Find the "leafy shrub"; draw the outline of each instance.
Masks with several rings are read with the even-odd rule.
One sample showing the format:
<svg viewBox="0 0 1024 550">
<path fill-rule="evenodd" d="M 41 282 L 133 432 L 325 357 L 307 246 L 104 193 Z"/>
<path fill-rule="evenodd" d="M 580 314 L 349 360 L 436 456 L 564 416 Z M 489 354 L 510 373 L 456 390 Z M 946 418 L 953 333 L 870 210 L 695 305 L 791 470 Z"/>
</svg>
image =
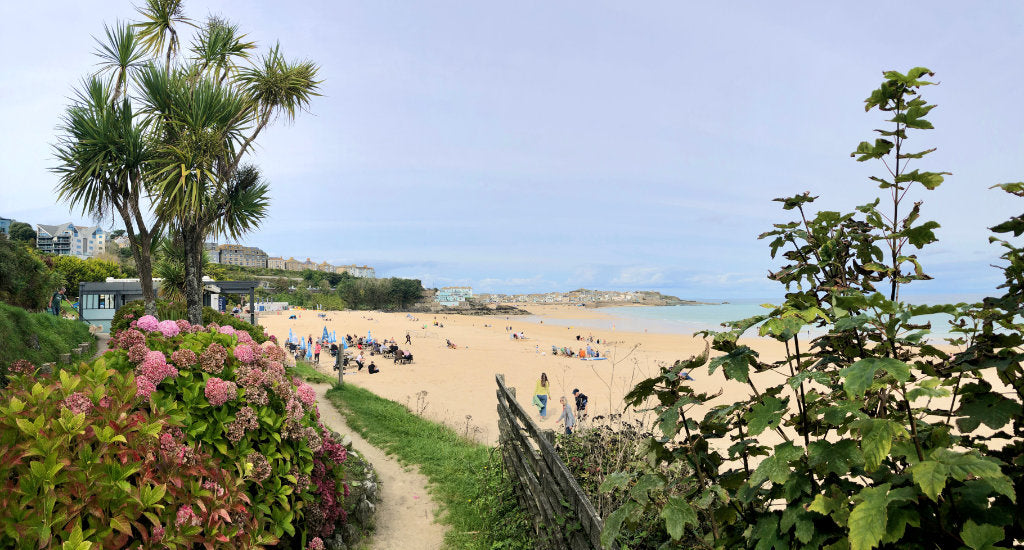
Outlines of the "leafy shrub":
<svg viewBox="0 0 1024 550">
<path fill-rule="evenodd" d="M 45 307 L 57 282 L 52 273 L 34 251 L 23 243 L 0 236 L 0 301 L 19 307 L 35 311 Z"/>
<path fill-rule="evenodd" d="M 201 543 L 223 548 L 252 548 L 254 526 L 239 476 L 217 466 L 203 449 L 181 443 L 178 429 L 165 413 L 140 410 L 134 376 L 110 369 L 103 358 L 89 365 L 82 363 L 38 382 L 31 364 L 21 361 L 0 403 L 0 508 L 0 548 L 58 548 L 66 541 L 90 542 L 101 548 L 122 548 L 137 542 L 174 548 L 190 548 Z"/>
<path fill-rule="evenodd" d="M 262 327 L 247 322 L 232 315 L 220 312 L 208 307 L 203 307 L 203 323 L 208 324 L 227 325 L 239 330 L 247 332 L 259 343 L 265 343 L 269 338 Z M 144 302 L 140 300 L 127 303 L 116 311 L 111 323 L 111 334 L 115 334 L 131 326 L 131 323 L 145 315 Z M 158 318 L 168 320 L 187 319 L 187 312 L 184 304 L 179 302 L 156 300 Z"/>
<path fill-rule="evenodd" d="M 103 282 L 109 277 L 119 278 L 125 276 L 117 263 L 97 258 L 84 259 L 74 256 L 62 255 L 48 258 L 48 261 L 57 275 L 62 278 L 63 282 L 67 287 L 67 294 L 71 297 L 78 297 L 79 282 Z"/>
<path fill-rule="evenodd" d="M 186 320 L 159 320 L 145 315 L 135 321 L 136 328 L 123 329 L 111 343 L 112 350 L 104 356 L 108 364 L 122 372 L 135 371 L 140 392 L 149 395 L 151 410 L 164 412 L 184 426 L 185 442 L 205 448 L 223 465 L 237 465 L 244 473 L 246 491 L 253 504 L 253 515 L 263 542 L 284 538 L 304 540 L 307 527 L 322 536 L 329 535 L 345 518 L 338 512 L 347 490 L 343 482 L 344 450 L 320 424 L 315 393 L 311 386 L 288 379 L 281 361 L 285 351 L 271 343 L 261 346 L 246 332 L 227 326 L 191 326 Z"/>
<path fill-rule="evenodd" d="M 880 130 L 875 143 L 861 142 L 854 153 L 858 160 L 885 160 L 884 177 L 873 177 L 890 202 L 882 209 L 880 198 L 851 212 L 809 212 L 810 194 L 777 199 L 797 219 L 776 225 L 767 233 L 773 258 L 780 252 L 786 264 L 769 276 L 787 287 L 786 301 L 764 315 L 728 324 L 728 331 L 706 333 L 719 357 L 704 355 L 663 368 L 658 376 L 640 382 L 626 397 L 628 406 L 654 406 L 662 435 L 648 440 L 647 450 L 654 465 L 684 463 L 692 469 L 691 489 L 663 503 L 651 503 L 647 489 L 664 487 L 668 480 L 654 467 L 637 477 L 625 472 L 604 485 L 607 490 L 626 487 L 634 478 L 645 486 L 608 517 L 602 538 L 606 543 L 648 511 L 657 511 L 672 539 L 695 538 L 705 547 L 792 548 L 1005 548 L 1024 540 L 1024 418 L 1021 405 L 1024 400 L 1024 324 L 1020 323 L 1024 298 L 1024 249 L 1002 240 L 1006 294 L 975 304 L 916 306 L 899 301 L 900 289 L 913 281 L 929 279 L 914 251 L 936 241 L 936 221 L 921 221 L 921 202 L 905 205 L 910 189 L 936 189 L 946 174 L 916 168 L 930 150 L 914 152 L 906 144 L 909 130 L 932 129 L 926 117 L 933 107 L 918 96 L 929 70 L 915 67 L 905 75 L 891 70 L 865 104 L 891 115 L 892 130 Z M 721 367 L 725 377 L 750 386 L 750 398 L 723 405 L 690 388 L 680 374 L 706 366 L 709 376 Z M 760 334 L 785 343 L 785 359 L 767 363 L 737 338 L 757 325 Z M 925 339 L 932 326 L 919 317 L 940 312 L 953 316 L 951 348 L 940 349 Z M 1024 217 L 1018 216 L 993 228 L 998 233 L 1024 234 Z M 999 186 L 1015 196 L 1024 196 L 1024 183 Z M 810 326 L 821 335 L 803 343 L 800 336 Z M 783 383 L 761 373 L 784 374 Z M 698 422 L 695 412 L 707 411 Z"/>
<path fill-rule="evenodd" d="M 603 519 L 628 501 L 633 490 L 642 491 L 644 482 L 638 481 L 646 471 L 645 442 L 651 435 L 641 419 L 624 423 L 617 414 L 606 422 L 592 427 L 581 428 L 569 435 L 557 434 L 556 451 L 594 505 L 599 516 Z M 646 497 L 653 506 L 629 526 L 625 526 L 617 533 L 620 546 L 635 549 L 659 548 L 672 540 L 659 521 L 655 510 L 670 496 L 682 494 L 688 489 L 689 468 L 681 463 L 660 467 L 659 472 L 665 476 L 665 485 L 657 490 L 647 490 Z M 616 491 L 602 491 L 601 486 L 605 484 L 613 485 L 626 476 L 632 481 Z M 688 547 L 699 546 L 699 541 L 682 539 L 682 543 Z"/>
<path fill-rule="evenodd" d="M 47 313 L 30 313 L 19 307 L 0 303 L 0 361 L 0 386 L 2 386 L 2 378 L 8 366 L 17 359 L 24 359 L 37 364 L 56 362 L 61 354 L 69 353 L 82 343 L 95 341 L 84 323 L 60 318 Z"/>
</svg>

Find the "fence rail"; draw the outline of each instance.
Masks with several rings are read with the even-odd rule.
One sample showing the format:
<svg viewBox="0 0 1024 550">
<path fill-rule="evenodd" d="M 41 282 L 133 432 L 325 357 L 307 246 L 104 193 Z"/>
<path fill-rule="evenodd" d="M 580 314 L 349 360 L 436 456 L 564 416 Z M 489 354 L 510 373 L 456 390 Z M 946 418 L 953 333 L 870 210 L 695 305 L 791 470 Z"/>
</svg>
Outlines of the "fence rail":
<svg viewBox="0 0 1024 550">
<path fill-rule="evenodd" d="M 515 388 L 507 388 L 503 374 L 497 374 L 497 408 L 499 420 L 499 444 L 506 469 L 516 478 L 515 488 L 520 502 L 530 511 L 538 534 L 545 538 L 553 548 L 577 550 L 601 549 L 600 536 L 603 523 L 589 499 L 557 454 L 554 447 L 554 431 L 540 430 L 529 415 L 517 401 Z M 578 521 L 580 528 L 571 527 Z"/>
</svg>

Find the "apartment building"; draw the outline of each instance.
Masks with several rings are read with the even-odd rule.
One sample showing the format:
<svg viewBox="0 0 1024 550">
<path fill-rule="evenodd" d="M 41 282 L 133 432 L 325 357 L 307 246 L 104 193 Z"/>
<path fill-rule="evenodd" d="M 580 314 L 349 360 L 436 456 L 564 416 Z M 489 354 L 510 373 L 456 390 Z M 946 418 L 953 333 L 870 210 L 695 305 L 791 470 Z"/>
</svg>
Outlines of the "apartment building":
<svg viewBox="0 0 1024 550">
<path fill-rule="evenodd" d="M 446 306 L 455 306 L 473 297 L 472 287 L 444 287 L 439 289 L 435 295 L 435 301 Z"/>
<path fill-rule="evenodd" d="M 217 247 L 219 255 L 219 263 L 227 265 L 233 265 L 249 267 L 266 268 L 268 265 L 268 255 L 262 250 L 256 247 L 248 247 L 236 244 L 225 244 Z"/>
<path fill-rule="evenodd" d="M 37 249 L 41 252 L 58 255 L 73 255 L 84 259 L 102 254 L 105 250 L 107 234 L 100 226 L 76 226 L 72 222 L 57 225 L 36 224 L 36 231 L 37 235 L 36 240 Z"/>
</svg>

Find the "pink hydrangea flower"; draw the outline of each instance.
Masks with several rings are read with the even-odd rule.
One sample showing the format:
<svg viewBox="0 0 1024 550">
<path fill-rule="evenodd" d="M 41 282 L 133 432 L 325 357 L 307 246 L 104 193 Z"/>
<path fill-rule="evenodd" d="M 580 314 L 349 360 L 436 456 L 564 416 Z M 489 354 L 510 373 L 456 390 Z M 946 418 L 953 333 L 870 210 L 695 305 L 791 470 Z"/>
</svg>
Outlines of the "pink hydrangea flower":
<svg viewBox="0 0 1024 550">
<path fill-rule="evenodd" d="M 199 359 L 201 368 L 205 371 L 214 374 L 221 372 L 223 368 L 225 360 L 227 357 L 227 352 L 224 347 L 217 343 L 211 343 L 201 355 Z"/>
<path fill-rule="evenodd" d="M 176 525 L 179 526 L 185 525 L 190 526 L 196 526 L 200 525 L 200 518 L 195 513 L 190 505 L 184 505 L 179 508 L 176 517 Z"/>
<path fill-rule="evenodd" d="M 231 335 L 235 334 L 235 332 L 234 328 L 229 325 L 225 325 L 220 327 L 219 326 L 218 332 L 222 334 Z"/>
<path fill-rule="evenodd" d="M 151 540 L 155 542 L 159 542 L 164 537 L 165 533 L 165 528 L 160 525 L 156 525 L 152 530 L 151 535 Z"/>
<path fill-rule="evenodd" d="M 198 361 L 198 357 L 192 350 L 184 349 L 173 351 L 172 358 L 173 363 L 179 368 L 189 367 L 195 365 Z"/>
<path fill-rule="evenodd" d="M 154 316 L 150 315 L 146 315 L 138 319 L 136 326 L 140 329 L 145 331 L 150 332 L 158 330 L 159 325 L 159 321 Z"/>
<path fill-rule="evenodd" d="M 224 488 L 214 481 L 205 481 L 202 485 L 203 489 L 209 490 L 213 493 L 215 497 L 222 497 L 225 492 Z"/>
<path fill-rule="evenodd" d="M 90 398 L 82 392 L 74 392 L 66 397 L 63 401 L 63 406 L 70 410 L 72 413 L 77 414 L 87 413 L 92 410 L 93 404 Z"/>
<path fill-rule="evenodd" d="M 219 406 L 237 397 L 237 386 L 234 382 L 226 381 L 212 376 L 206 383 L 204 393 L 210 403 L 215 406 Z"/>
<path fill-rule="evenodd" d="M 309 385 L 304 383 L 300 383 L 297 388 L 296 393 L 300 401 L 308 408 L 313 406 L 316 401 L 316 394 L 314 389 Z"/>
<path fill-rule="evenodd" d="M 323 541 L 320 537 L 313 537 L 310 541 L 308 545 L 308 550 L 324 550 L 325 548 Z"/>
<path fill-rule="evenodd" d="M 180 331 L 180 329 L 176 321 L 170 320 L 167 320 L 159 322 L 157 330 L 166 337 L 172 337 L 178 335 Z"/>
<path fill-rule="evenodd" d="M 156 385 L 146 377 L 140 376 L 135 379 L 137 390 L 137 395 L 143 398 L 148 398 L 156 389 Z"/>
<path fill-rule="evenodd" d="M 247 331 L 239 330 L 235 332 L 239 343 L 248 343 L 253 342 L 253 339 Z"/>
<path fill-rule="evenodd" d="M 19 359 L 12 362 L 9 368 L 9 374 L 32 374 L 35 370 L 35 366 L 29 361 L 23 359 Z"/>
<path fill-rule="evenodd" d="M 192 327 L 188 321 L 183 319 L 178 319 L 180 320 L 175 321 L 179 329 L 179 332 L 183 334 L 188 333 L 192 331 Z"/>
<path fill-rule="evenodd" d="M 118 335 L 117 346 L 121 349 L 128 350 L 132 347 L 138 344 L 145 344 L 145 336 L 139 331 L 133 328 L 121 331 Z"/>
<path fill-rule="evenodd" d="M 243 363 L 250 364 L 256 361 L 257 355 L 250 345 L 242 343 L 236 346 L 233 351 L 234 357 Z"/>
<path fill-rule="evenodd" d="M 136 363 L 140 363 L 144 361 L 150 351 L 144 343 L 133 344 L 129 349 L 127 354 L 129 361 Z"/>
<path fill-rule="evenodd" d="M 262 454 L 258 452 L 252 452 L 247 457 L 249 462 L 253 464 L 253 469 L 251 475 L 254 480 L 260 482 L 269 477 L 271 470 L 270 464 L 267 458 Z"/>
</svg>

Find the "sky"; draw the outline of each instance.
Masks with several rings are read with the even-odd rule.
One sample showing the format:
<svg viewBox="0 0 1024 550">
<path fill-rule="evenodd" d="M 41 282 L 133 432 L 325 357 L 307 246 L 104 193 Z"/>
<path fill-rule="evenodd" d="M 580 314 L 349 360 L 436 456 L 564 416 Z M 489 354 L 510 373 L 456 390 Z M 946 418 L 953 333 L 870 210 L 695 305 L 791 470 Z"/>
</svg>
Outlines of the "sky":
<svg viewBox="0 0 1024 550">
<path fill-rule="evenodd" d="M 262 134 L 252 159 L 272 186 L 270 216 L 241 242 L 276 256 L 376 266 L 378 276 L 418 277 L 428 287 L 471 285 L 475 292 L 547 292 L 580 288 L 657 290 L 685 298 L 757 299 L 781 294 L 765 274 L 777 267 L 759 234 L 792 217 L 770 199 L 810 191 L 821 209 L 848 211 L 882 194 L 867 177 L 882 174 L 884 166 L 850 159 L 850 152 L 885 124 L 878 111 L 864 112 L 863 101 L 881 82 L 883 70 L 928 66 L 940 84 L 924 89 L 924 99 L 939 106 L 928 116 L 937 129 L 910 135 L 911 149 L 939 148 L 914 167 L 953 173 L 937 191 L 911 190 L 910 200 L 923 200 L 923 218 L 939 221 L 939 242 L 918 253 L 932 281 L 914 283 L 908 293 L 990 293 L 999 282 L 999 247 L 988 243 L 988 228 L 1019 212 L 1021 205 L 991 185 L 1024 179 L 1024 111 L 1018 100 L 1024 81 L 1024 5 L 1007 2 L 900 2 L 897 11 L 844 2 L 678 2 L 534 1 L 496 2 L 184 1 L 186 14 L 200 22 L 212 13 L 232 20 L 264 49 L 278 42 L 285 56 L 319 63 L 322 93 L 293 123 L 281 121 Z M 130 1 L 56 1 L 7 2 L 0 6 L 0 45 L 6 53 L 0 84 L 0 216 L 35 223 L 94 222 L 56 199 L 53 149 L 60 117 L 80 79 L 96 70 L 95 40 L 105 25 L 138 17 Z"/>
</svg>

